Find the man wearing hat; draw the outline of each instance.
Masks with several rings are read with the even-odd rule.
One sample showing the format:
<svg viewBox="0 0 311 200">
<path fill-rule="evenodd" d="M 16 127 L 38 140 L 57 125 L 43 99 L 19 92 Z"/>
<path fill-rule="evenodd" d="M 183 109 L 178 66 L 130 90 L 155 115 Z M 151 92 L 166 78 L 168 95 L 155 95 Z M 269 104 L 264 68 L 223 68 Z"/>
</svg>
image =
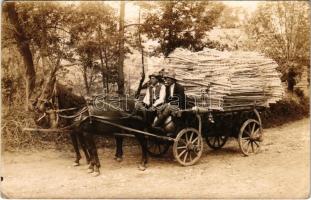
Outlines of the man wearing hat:
<svg viewBox="0 0 311 200">
<path fill-rule="evenodd" d="M 137 111 L 138 110 L 146 110 L 144 109 L 156 110 L 157 107 L 163 104 L 164 104 L 166 96 L 166 89 L 164 85 L 159 82 L 160 76 L 156 73 L 154 73 L 149 76 L 150 80 L 149 81 L 150 83 L 148 87 L 147 88 L 145 96 L 142 102 L 137 103 L 135 107 Z"/>
<path fill-rule="evenodd" d="M 166 93 L 165 102 L 166 104 L 161 111 L 158 116 L 158 120 L 157 120 L 153 123 L 153 127 L 156 127 L 161 126 L 164 121 L 173 111 L 177 111 L 180 109 L 184 109 L 185 107 L 185 96 L 184 87 L 178 83 L 175 77 L 176 76 L 174 71 L 168 71 L 163 74 L 164 81 L 166 88 Z"/>
</svg>

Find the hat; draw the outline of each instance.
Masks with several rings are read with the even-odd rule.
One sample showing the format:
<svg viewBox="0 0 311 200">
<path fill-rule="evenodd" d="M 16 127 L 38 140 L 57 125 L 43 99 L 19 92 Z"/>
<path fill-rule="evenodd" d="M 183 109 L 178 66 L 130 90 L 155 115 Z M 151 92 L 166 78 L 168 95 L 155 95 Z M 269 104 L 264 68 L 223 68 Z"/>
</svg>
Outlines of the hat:
<svg viewBox="0 0 311 200">
<path fill-rule="evenodd" d="M 165 73 L 166 72 L 164 68 L 163 68 L 158 72 L 160 76 L 163 76 Z"/>
<path fill-rule="evenodd" d="M 175 76 L 176 76 L 175 72 L 173 71 L 168 71 L 164 73 L 163 77 L 166 78 L 170 78 L 176 80 Z"/>
<path fill-rule="evenodd" d="M 155 72 L 151 74 L 150 73 L 149 78 L 154 77 L 158 79 L 160 76 L 158 73 Z"/>
</svg>

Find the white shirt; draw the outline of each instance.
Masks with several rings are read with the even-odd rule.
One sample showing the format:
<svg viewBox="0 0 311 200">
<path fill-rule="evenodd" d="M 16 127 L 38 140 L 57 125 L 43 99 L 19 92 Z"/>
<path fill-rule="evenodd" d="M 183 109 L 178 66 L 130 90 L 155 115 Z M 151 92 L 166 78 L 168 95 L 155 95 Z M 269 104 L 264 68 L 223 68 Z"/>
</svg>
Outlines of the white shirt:
<svg viewBox="0 0 311 200">
<path fill-rule="evenodd" d="M 173 97 L 174 93 L 174 91 L 175 83 L 173 83 L 170 87 L 170 97 Z"/>
<path fill-rule="evenodd" d="M 159 97 L 157 100 L 156 98 L 155 93 L 155 91 L 156 87 L 154 86 L 149 86 L 152 87 L 154 97 L 152 98 L 156 100 L 155 101 L 152 106 L 156 107 L 158 105 L 165 102 L 165 98 L 166 94 L 165 87 L 162 83 L 161 85 L 161 89 L 160 90 Z M 143 100 L 143 102 L 149 106 L 151 105 L 149 105 L 150 103 L 150 98 L 149 89 L 148 87 L 145 95 L 145 96 Z M 159 85 L 159 83 L 156 84 Z"/>
</svg>

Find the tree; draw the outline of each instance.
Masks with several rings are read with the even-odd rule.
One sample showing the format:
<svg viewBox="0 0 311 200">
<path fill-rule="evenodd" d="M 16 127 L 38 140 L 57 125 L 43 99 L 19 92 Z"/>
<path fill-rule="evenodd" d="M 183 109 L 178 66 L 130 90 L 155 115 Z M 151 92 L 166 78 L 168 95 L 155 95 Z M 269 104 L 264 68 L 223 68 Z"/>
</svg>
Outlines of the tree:
<svg viewBox="0 0 311 200">
<path fill-rule="evenodd" d="M 160 44 L 158 51 L 162 53 L 166 56 L 178 47 L 182 47 L 197 51 L 202 49 L 207 45 L 202 40 L 204 37 L 206 32 L 215 26 L 216 23 L 224 6 L 220 3 L 201 1 L 160 1 L 158 4 L 158 8 L 148 14 L 147 15 L 143 24 L 143 32 L 147 34 L 148 38 L 158 40 Z"/>
<path fill-rule="evenodd" d="M 289 90 L 293 88 L 292 84 L 296 84 L 292 80 L 301 73 L 303 66 L 310 67 L 310 43 L 309 34 L 310 36 L 309 23 L 310 25 L 309 16 L 309 6 L 308 2 L 301 1 L 299 2 L 284 1 L 282 2 L 266 2 L 260 4 L 246 26 L 246 31 L 251 39 L 250 44 L 254 44 L 250 48 L 258 50 L 264 53 L 275 60 L 280 66 L 279 70 L 280 70 L 285 78 L 288 82 Z M 295 77 L 291 77 L 293 74 Z"/>
<path fill-rule="evenodd" d="M 81 65 L 86 89 L 88 94 L 92 85 L 92 81 L 96 74 L 97 69 L 101 74 L 103 87 L 109 90 L 108 86 L 110 81 L 115 81 L 114 74 L 118 60 L 119 49 L 118 45 L 120 40 L 117 31 L 117 19 L 113 9 L 108 5 L 101 3 L 80 3 L 75 12 L 75 17 L 70 28 L 70 31 L 72 46 L 76 54 L 77 59 L 83 64 Z M 98 60 L 100 64 L 98 69 L 95 64 Z M 80 23 L 82 21 L 85 23 Z"/>
<path fill-rule="evenodd" d="M 26 35 L 25 31 L 19 20 L 19 18 L 18 14 L 16 10 L 15 2 L 5 2 L 4 4 L 3 11 L 7 14 L 8 20 L 10 23 L 14 39 L 15 39 L 16 45 L 18 48 L 19 52 L 23 58 L 26 75 L 26 109 L 28 109 L 29 104 L 29 100 L 35 87 L 36 76 L 35 75 L 35 70 L 33 62 L 33 57 L 28 40 L 29 40 Z"/>
<path fill-rule="evenodd" d="M 120 1 L 120 8 L 119 27 L 119 34 L 120 38 L 119 45 L 119 57 L 118 76 L 118 92 L 120 95 L 124 95 L 124 73 L 123 69 L 124 65 L 124 55 L 125 57 L 124 49 L 124 17 L 125 7 L 125 3 L 124 1 Z"/>
<path fill-rule="evenodd" d="M 4 4 L 4 19 L 3 30 L 4 35 L 2 39 L 6 38 L 5 47 L 11 48 L 13 46 L 22 47 L 20 53 L 24 58 L 26 67 L 28 66 L 26 70 L 26 91 L 28 100 L 35 90 L 44 100 L 46 91 L 51 90 L 54 84 L 56 73 L 60 67 L 62 59 L 68 59 L 72 56 L 72 52 L 68 48 L 67 42 L 68 32 L 66 36 L 66 29 L 70 20 L 71 14 L 65 11 L 70 7 L 61 3 L 47 2 L 9 2 Z M 42 79 L 36 82 L 38 87 L 35 89 L 36 85 L 35 85 L 37 77 Z M 26 106 L 30 105 L 26 100 Z M 39 60 L 43 61 L 40 66 Z M 49 77 L 45 75 L 49 73 Z M 16 36 L 15 33 L 19 33 Z M 34 67 L 28 67 L 32 65 Z"/>
</svg>

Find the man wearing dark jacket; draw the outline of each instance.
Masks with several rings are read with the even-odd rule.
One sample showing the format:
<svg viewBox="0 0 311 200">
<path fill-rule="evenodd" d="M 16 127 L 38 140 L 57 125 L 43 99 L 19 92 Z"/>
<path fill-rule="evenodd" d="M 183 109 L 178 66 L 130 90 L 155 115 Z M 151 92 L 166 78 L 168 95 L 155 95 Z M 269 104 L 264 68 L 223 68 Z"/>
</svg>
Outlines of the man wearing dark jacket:
<svg viewBox="0 0 311 200">
<path fill-rule="evenodd" d="M 153 127 L 157 127 L 162 125 L 164 121 L 168 116 L 172 114 L 173 111 L 177 111 L 180 109 L 185 109 L 185 95 L 184 88 L 182 85 L 178 84 L 175 78 L 175 73 L 172 71 L 168 72 L 167 72 L 163 74 L 164 81 L 166 88 L 166 94 L 165 103 L 166 103 L 161 110 L 158 115 L 158 120 L 157 120 L 153 123 Z"/>
</svg>

